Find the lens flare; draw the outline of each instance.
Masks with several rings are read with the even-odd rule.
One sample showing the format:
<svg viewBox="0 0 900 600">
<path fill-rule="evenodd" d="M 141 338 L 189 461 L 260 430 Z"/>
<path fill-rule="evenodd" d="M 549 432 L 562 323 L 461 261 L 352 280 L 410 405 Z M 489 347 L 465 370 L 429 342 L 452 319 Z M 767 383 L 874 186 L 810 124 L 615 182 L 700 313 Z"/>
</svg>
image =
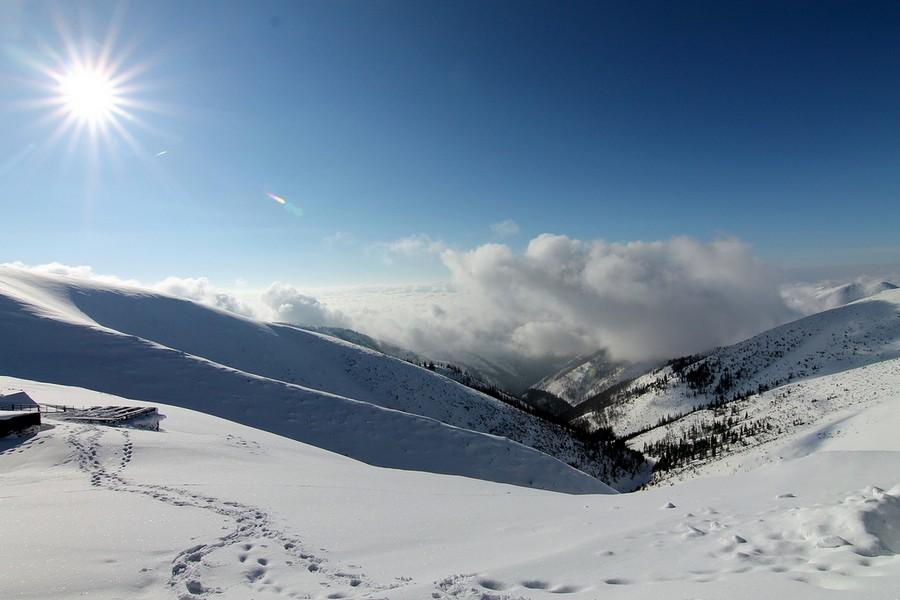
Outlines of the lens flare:
<svg viewBox="0 0 900 600">
<path fill-rule="evenodd" d="M 304 215 L 302 208 L 296 206 L 282 197 L 270 192 L 266 192 L 266 196 L 267 196 L 281 206 L 288 212 L 297 217 L 303 217 Z"/>
</svg>

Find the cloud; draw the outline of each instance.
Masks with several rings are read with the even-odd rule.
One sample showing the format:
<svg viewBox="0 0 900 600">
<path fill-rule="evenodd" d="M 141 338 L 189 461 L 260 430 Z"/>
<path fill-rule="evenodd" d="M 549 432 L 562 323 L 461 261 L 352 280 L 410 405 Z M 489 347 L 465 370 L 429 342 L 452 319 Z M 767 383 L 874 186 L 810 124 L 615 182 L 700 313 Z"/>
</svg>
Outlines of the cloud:
<svg viewBox="0 0 900 600">
<path fill-rule="evenodd" d="M 791 316 L 778 292 L 776 276 L 751 254 L 750 247 L 732 238 L 706 243 L 683 237 L 653 242 L 609 243 L 602 241 L 585 242 L 560 235 L 543 234 L 531 240 L 524 254 L 516 255 L 504 245 L 488 244 L 467 252 L 446 251 L 442 257 L 454 280 L 461 288 L 470 290 L 480 308 L 504 326 L 492 334 L 505 335 L 508 347 L 528 355 L 563 354 L 609 348 L 617 357 L 635 360 L 667 357 L 701 350 L 734 341 L 783 321 Z"/>
<path fill-rule="evenodd" d="M 81 279 L 85 279 L 113 285 L 119 285 L 131 287 L 144 287 L 137 280 L 131 279 L 124 279 L 119 277 L 107 275 L 101 275 L 94 272 L 91 266 L 83 265 L 68 265 L 56 262 L 33 266 L 28 265 L 17 261 L 8 263 L 0 263 L 0 266 L 16 268 L 26 270 L 40 274 L 60 276 Z"/>
<path fill-rule="evenodd" d="M 433 255 L 438 254 L 447 248 L 442 241 L 433 239 L 429 236 L 424 234 L 415 234 L 385 244 L 386 250 L 392 254 L 409 256 L 424 255 Z"/>
<path fill-rule="evenodd" d="M 513 219 L 507 219 L 502 221 L 495 223 L 490 226 L 491 230 L 495 235 L 503 237 L 510 237 L 518 235 L 520 231 L 519 225 Z"/>
<path fill-rule="evenodd" d="M 570 356 L 606 348 L 619 358 L 633 360 L 661 359 L 700 351 L 739 340 L 798 316 L 781 299 L 777 274 L 753 256 L 750 246 L 732 238 L 705 243 L 686 237 L 650 242 L 610 243 L 601 240 L 583 241 L 560 235 L 543 234 L 531 240 L 523 254 L 503 244 L 485 244 L 468 251 L 444 249 L 440 256 L 451 277 L 445 289 L 414 292 L 408 288 L 377 291 L 319 295 L 353 319 L 354 327 L 379 338 L 437 358 L 473 363 L 481 361 L 484 368 L 513 376 L 531 376 Z"/>
<path fill-rule="evenodd" d="M 240 297 L 231 291 L 218 287 L 205 277 L 186 278 L 171 276 L 153 284 L 145 284 L 133 279 L 124 279 L 114 276 L 97 274 L 90 266 L 74 266 L 58 263 L 30 266 L 20 262 L 0 264 L 0 266 L 13 267 L 41 274 L 69 277 L 111 285 L 133 287 L 166 294 L 190 300 L 240 315 L 267 321 L 281 321 L 299 325 L 348 327 L 352 322 L 339 311 L 333 310 L 313 297 L 302 293 L 292 286 L 276 282 L 260 293 L 245 291 Z"/>
<path fill-rule="evenodd" d="M 382 261 L 388 265 L 394 264 L 397 259 L 412 259 L 436 256 L 448 248 L 442 240 L 436 240 L 425 234 L 414 234 L 393 241 L 376 243 L 369 247 L 369 251 L 381 255 Z"/>
<path fill-rule="evenodd" d="M 256 317 L 256 312 L 250 306 L 232 294 L 216 287 L 206 277 L 190 278 L 180 278 L 171 276 L 149 287 L 153 290 L 192 300 L 248 317 Z"/>
<path fill-rule="evenodd" d="M 340 312 L 331 309 L 319 302 L 316 298 L 302 293 L 294 287 L 280 282 L 276 282 L 263 292 L 260 298 L 263 304 L 273 312 L 272 320 L 281 321 L 298 325 L 313 326 L 349 327 L 351 323 L 349 319 Z"/>
<path fill-rule="evenodd" d="M 302 290 L 286 283 L 275 283 L 260 292 L 242 288 L 238 297 L 203 278 L 169 278 L 149 287 L 264 320 L 285 321 L 302 325 L 348 327 L 436 359 L 476 366 L 510 387 L 527 386 L 572 356 L 606 348 L 617 358 L 632 360 L 662 359 L 709 349 L 737 341 L 800 315 L 782 298 L 779 275 L 754 256 L 750 247 L 735 238 L 703 242 L 686 237 L 646 242 L 611 243 L 601 240 L 580 240 L 561 235 L 543 234 L 531 239 L 523 253 L 501 243 L 488 243 L 469 250 L 453 249 L 423 234 L 380 245 L 387 256 L 437 256 L 448 272 L 447 282 L 431 285 L 370 286 L 335 289 Z"/>
</svg>

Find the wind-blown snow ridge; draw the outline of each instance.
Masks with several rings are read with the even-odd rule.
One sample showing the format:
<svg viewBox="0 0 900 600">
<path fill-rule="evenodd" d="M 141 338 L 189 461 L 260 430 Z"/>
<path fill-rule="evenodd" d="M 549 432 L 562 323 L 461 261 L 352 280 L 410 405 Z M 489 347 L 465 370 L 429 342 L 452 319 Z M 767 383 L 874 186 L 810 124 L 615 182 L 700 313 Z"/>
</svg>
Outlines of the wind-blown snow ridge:
<svg viewBox="0 0 900 600">
<path fill-rule="evenodd" d="M 183 406 L 241 422 L 381 466 L 456 474 L 567 492 L 609 492 L 607 485 L 538 450 L 544 450 L 600 475 L 607 466 L 601 459 L 592 460 L 569 435 L 524 413 L 424 369 L 324 336 L 288 326 L 259 322 L 169 296 L 4 268 L 0 270 L 0 336 L 17 342 L 0 346 L 0 369 L 6 374 L 109 392 L 121 396 Z"/>
</svg>

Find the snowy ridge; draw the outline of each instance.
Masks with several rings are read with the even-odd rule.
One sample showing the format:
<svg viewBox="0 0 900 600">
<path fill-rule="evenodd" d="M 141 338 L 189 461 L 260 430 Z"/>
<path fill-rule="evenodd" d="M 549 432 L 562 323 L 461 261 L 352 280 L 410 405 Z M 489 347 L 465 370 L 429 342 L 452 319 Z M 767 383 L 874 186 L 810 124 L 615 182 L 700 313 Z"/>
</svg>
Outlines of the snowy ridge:
<svg viewBox="0 0 900 600">
<path fill-rule="evenodd" d="M 621 434 L 631 434 L 652 428 L 662 421 L 706 406 L 739 400 L 791 382 L 832 373 L 900 357 L 900 290 L 888 290 L 864 300 L 788 323 L 731 346 L 719 348 L 707 354 L 670 361 L 666 366 L 635 379 L 603 399 L 603 406 L 590 408 L 578 418 L 595 426 L 610 424 Z"/>
<path fill-rule="evenodd" d="M 540 451 L 548 452 L 597 475 L 610 473 L 609 463 L 584 451 L 580 443 L 562 430 L 425 369 L 325 336 L 290 326 L 262 323 L 179 299 L 135 289 L 106 286 L 71 279 L 33 275 L 17 269 L 1 269 L 0 274 L 0 336 L 17 342 L 0 346 L 0 368 L 7 374 L 105 391 L 126 397 L 178 405 L 235 420 L 378 465 L 463 475 L 569 492 L 610 491 L 605 485 Z"/>
<path fill-rule="evenodd" d="M 824 282 L 817 284 L 796 284 L 785 287 L 782 291 L 782 295 L 788 305 L 804 314 L 809 314 L 839 307 L 877 294 L 889 290 L 897 289 L 898 286 L 890 282 L 874 280 L 858 280 L 848 283 L 836 284 L 832 282 Z"/>
</svg>

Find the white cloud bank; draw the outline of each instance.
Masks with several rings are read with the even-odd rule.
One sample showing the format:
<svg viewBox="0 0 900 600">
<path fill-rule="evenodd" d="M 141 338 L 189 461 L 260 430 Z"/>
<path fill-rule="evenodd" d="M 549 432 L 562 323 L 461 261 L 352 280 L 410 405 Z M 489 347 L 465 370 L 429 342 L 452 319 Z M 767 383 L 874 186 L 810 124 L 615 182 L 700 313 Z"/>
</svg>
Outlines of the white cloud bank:
<svg viewBox="0 0 900 600">
<path fill-rule="evenodd" d="M 749 336 L 795 316 L 780 296 L 777 275 L 754 256 L 747 245 L 732 238 L 706 243 L 683 237 L 654 242 L 608 243 L 601 241 L 584 242 L 564 236 L 544 234 L 533 239 L 520 255 L 504 244 L 486 244 L 469 251 L 444 250 L 440 256 L 451 277 L 448 289 L 395 293 L 389 302 L 385 290 L 349 292 L 321 296 L 353 318 L 355 328 L 426 354 L 463 357 L 475 353 L 497 362 L 570 356 L 607 347 L 619 358 L 638 360 L 669 357 L 703 350 Z"/>
<path fill-rule="evenodd" d="M 313 297 L 302 293 L 294 287 L 280 282 L 275 282 L 260 295 L 260 301 L 274 313 L 274 318 L 270 319 L 299 325 L 314 326 L 348 327 L 352 325 L 350 319 L 338 311 L 334 310 L 323 304 Z"/>
<path fill-rule="evenodd" d="M 193 278 L 179 278 L 170 276 L 158 283 L 149 287 L 154 290 L 163 292 L 171 295 L 196 301 L 245 316 L 253 317 L 257 313 L 249 305 L 231 293 L 216 287 L 205 277 Z"/>
<path fill-rule="evenodd" d="M 441 285 L 362 287 L 309 292 L 279 282 L 253 294 L 243 289 L 239 295 L 217 288 L 204 278 L 170 278 L 148 287 L 262 319 L 302 324 L 351 327 L 370 335 L 435 358 L 495 368 L 495 372 L 535 373 L 563 358 L 607 348 L 619 359 L 640 360 L 670 357 L 700 351 L 747 337 L 798 315 L 780 295 L 778 274 L 754 257 L 749 246 L 732 238 L 705 243 L 686 237 L 650 242 L 610 243 L 602 241 L 582 241 L 559 235 L 544 234 L 532 239 L 522 254 L 503 244 L 486 244 L 468 251 L 453 250 L 427 236 L 413 236 L 382 246 L 390 255 L 438 255 L 449 274 L 449 281 Z M 97 278 L 88 267 L 73 267 L 73 274 Z"/>
</svg>

